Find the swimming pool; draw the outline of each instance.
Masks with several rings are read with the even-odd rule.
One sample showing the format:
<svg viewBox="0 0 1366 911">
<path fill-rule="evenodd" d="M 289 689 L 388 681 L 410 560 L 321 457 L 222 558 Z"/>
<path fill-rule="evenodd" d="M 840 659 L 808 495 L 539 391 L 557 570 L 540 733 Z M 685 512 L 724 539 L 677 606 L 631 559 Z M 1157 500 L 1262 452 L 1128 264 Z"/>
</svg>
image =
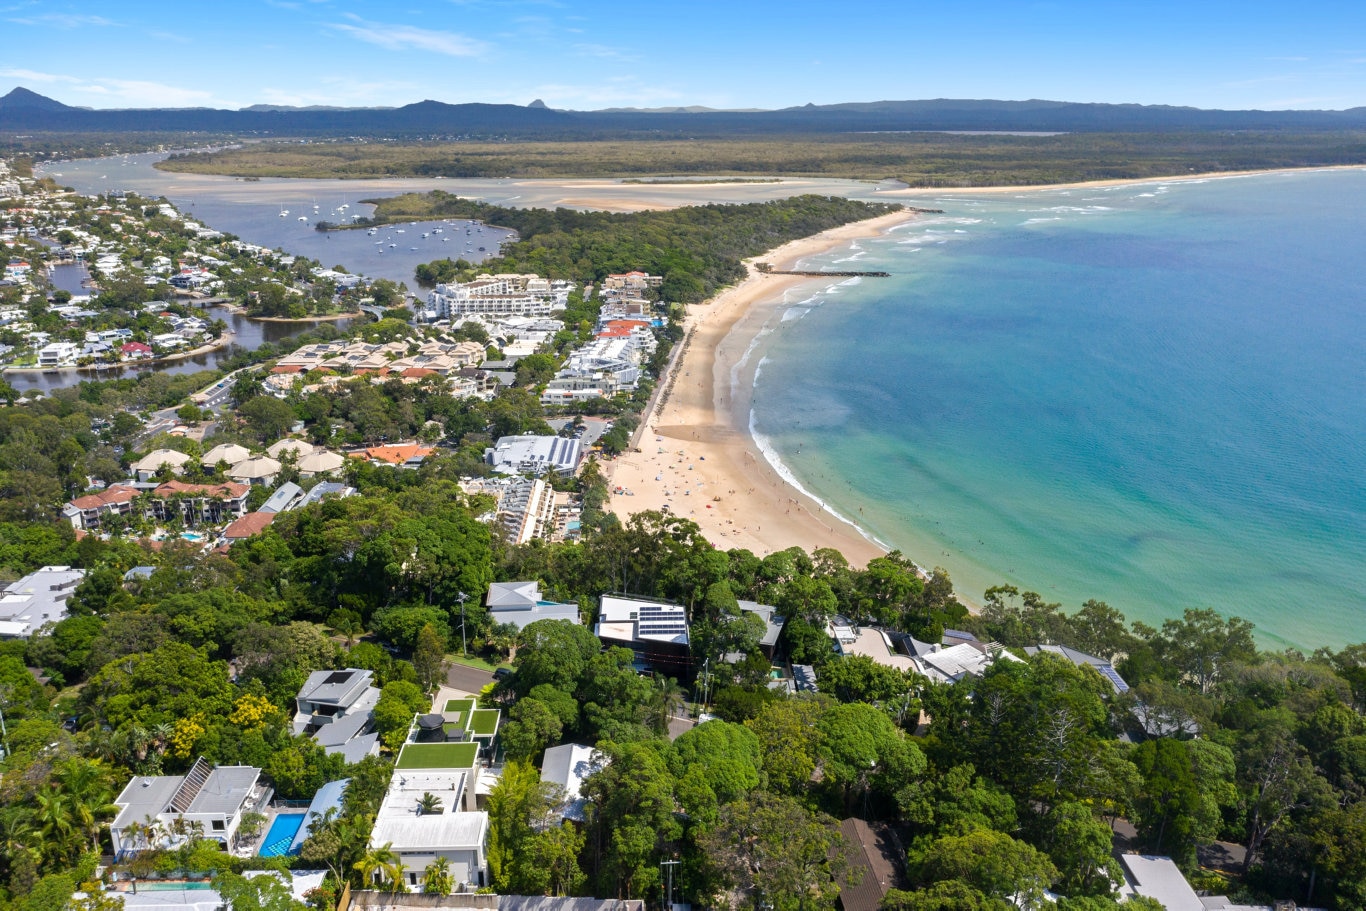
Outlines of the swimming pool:
<svg viewBox="0 0 1366 911">
<path fill-rule="evenodd" d="M 205 535 L 199 533 L 189 532 L 182 532 L 181 537 L 186 540 L 193 542 L 198 542 L 205 539 Z"/>
<path fill-rule="evenodd" d="M 186 890 L 197 891 L 214 889 L 211 881 L 137 881 L 136 890 L 140 892 L 163 891 L 181 891 Z"/>
<path fill-rule="evenodd" d="M 298 813 L 281 813 L 275 817 L 258 851 L 258 856 L 267 857 L 283 856 L 289 853 L 292 842 L 302 826 L 307 812 Z"/>
</svg>

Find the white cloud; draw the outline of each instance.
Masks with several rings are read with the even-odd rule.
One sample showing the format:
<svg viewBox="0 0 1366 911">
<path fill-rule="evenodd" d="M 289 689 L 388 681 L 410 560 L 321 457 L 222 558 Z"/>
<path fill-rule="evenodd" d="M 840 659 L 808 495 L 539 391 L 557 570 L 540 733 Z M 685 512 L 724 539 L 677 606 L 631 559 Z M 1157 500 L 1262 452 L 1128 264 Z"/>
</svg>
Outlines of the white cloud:
<svg viewBox="0 0 1366 911">
<path fill-rule="evenodd" d="M 61 101 L 70 104 L 87 104 L 103 108 L 184 107 L 216 107 L 225 108 L 240 107 L 239 103 L 220 98 L 208 91 L 144 80 L 114 79 L 89 79 L 63 74 L 55 74 L 16 68 L 0 69 L 0 78 L 13 78 L 26 85 L 63 86 Z"/>
<path fill-rule="evenodd" d="M 113 21 L 97 15 L 88 15 L 57 13 L 46 13 L 34 16 L 12 18 L 8 21 L 18 24 L 32 26 L 53 27 L 65 29 L 73 29 L 87 27 L 104 27 L 118 25 Z"/>
<path fill-rule="evenodd" d="M 476 56 L 485 52 L 488 46 L 480 41 L 452 32 L 425 29 L 413 26 L 370 22 L 353 15 L 347 14 L 354 24 L 334 23 L 330 27 L 365 42 L 393 51 L 417 50 L 457 57 Z"/>
<path fill-rule="evenodd" d="M 0 70 L 0 77 L 14 78 L 26 83 L 60 83 L 73 84 L 82 82 L 82 80 L 72 76 L 53 74 L 18 68 L 5 68 Z"/>
<path fill-rule="evenodd" d="M 638 54 L 623 51 L 606 45 L 587 43 L 579 43 L 572 46 L 573 52 L 579 56 L 616 60 L 624 62 L 636 61 L 640 59 Z"/>
</svg>

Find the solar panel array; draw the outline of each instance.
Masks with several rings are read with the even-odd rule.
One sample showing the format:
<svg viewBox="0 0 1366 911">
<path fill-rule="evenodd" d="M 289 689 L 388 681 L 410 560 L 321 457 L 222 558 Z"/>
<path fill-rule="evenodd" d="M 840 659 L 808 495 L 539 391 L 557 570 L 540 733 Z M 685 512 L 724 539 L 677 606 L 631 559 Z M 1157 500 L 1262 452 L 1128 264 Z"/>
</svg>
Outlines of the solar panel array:
<svg viewBox="0 0 1366 911">
<path fill-rule="evenodd" d="M 676 606 L 654 605 L 642 605 L 638 613 L 638 634 L 644 636 L 673 636 L 687 633 L 687 628 L 684 611 Z"/>
<path fill-rule="evenodd" d="M 1119 693 L 1128 692 L 1129 686 L 1113 667 L 1107 664 L 1097 667 L 1098 671 L 1112 682 Z"/>
</svg>

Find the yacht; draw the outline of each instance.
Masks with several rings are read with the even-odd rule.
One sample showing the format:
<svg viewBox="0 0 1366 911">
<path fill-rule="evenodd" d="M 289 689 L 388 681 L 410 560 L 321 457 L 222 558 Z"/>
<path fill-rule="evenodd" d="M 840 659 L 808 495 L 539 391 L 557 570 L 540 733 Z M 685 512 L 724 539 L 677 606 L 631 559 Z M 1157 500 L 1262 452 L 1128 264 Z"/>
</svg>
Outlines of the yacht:
<svg viewBox="0 0 1366 911">
<path fill-rule="evenodd" d="M 308 220 L 307 216 L 299 216 L 297 220 L 301 222 L 307 222 Z"/>
</svg>

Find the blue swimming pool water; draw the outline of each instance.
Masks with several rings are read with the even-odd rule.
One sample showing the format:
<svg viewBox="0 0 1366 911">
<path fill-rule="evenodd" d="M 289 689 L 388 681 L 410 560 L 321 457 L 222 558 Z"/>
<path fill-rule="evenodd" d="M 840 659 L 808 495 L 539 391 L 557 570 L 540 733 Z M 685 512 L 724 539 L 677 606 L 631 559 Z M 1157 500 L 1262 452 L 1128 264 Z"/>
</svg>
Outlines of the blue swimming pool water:
<svg viewBox="0 0 1366 911">
<path fill-rule="evenodd" d="M 270 857 L 287 855 L 294 838 L 302 826 L 307 813 L 283 813 L 276 816 L 270 827 L 257 856 Z"/>
</svg>

